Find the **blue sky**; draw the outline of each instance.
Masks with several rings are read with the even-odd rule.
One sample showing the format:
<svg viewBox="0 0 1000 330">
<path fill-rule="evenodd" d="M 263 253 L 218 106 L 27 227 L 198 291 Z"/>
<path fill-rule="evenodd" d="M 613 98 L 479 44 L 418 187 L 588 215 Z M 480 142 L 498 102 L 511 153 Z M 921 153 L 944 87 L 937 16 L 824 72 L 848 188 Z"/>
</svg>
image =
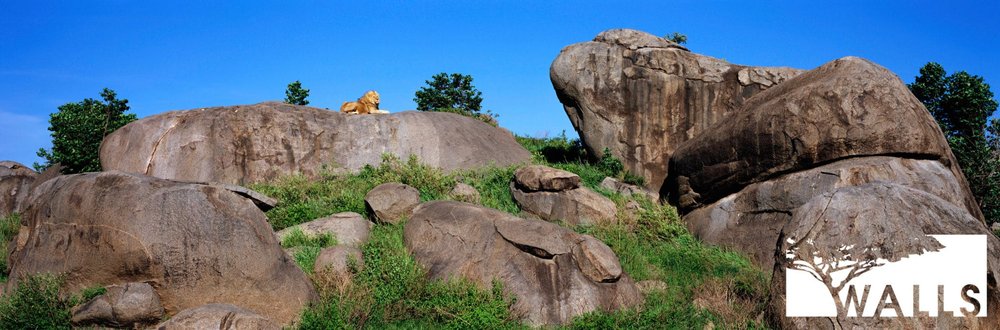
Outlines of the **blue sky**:
<svg viewBox="0 0 1000 330">
<path fill-rule="evenodd" d="M 115 89 L 140 118 L 165 111 L 281 100 L 286 84 L 299 79 L 311 92 L 311 106 L 334 108 L 372 88 L 382 93 L 382 107 L 394 111 L 414 109 L 413 93 L 437 72 L 457 72 L 471 75 L 484 97 L 484 107 L 500 114 L 500 124 L 521 135 L 552 136 L 564 130 L 576 136 L 551 87 L 547 68 L 563 46 L 590 40 L 601 31 L 613 28 L 633 28 L 659 35 L 677 31 L 687 34 L 691 50 L 740 64 L 788 66 L 809 69 L 845 55 L 863 56 L 891 69 L 909 83 L 924 63 L 937 60 L 950 72 L 962 70 L 985 77 L 996 95 L 1000 89 L 1000 68 L 997 64 L 1000 36 L 1000 5 L 996 2 L 971 3 L 917 1 L 897 2 L 842 1 L 832 4 L 798 2 L 644 1 L 612 2 L 566 1 L 379 1 L 244 1 L 228 3 L 216 1 L 112 1 L 0 2 L 0 157 L 31 165 L 37 148 L 50 146 L 47 118 L 61 104 L 97 97 L 102 87 Z"/>
</svg>

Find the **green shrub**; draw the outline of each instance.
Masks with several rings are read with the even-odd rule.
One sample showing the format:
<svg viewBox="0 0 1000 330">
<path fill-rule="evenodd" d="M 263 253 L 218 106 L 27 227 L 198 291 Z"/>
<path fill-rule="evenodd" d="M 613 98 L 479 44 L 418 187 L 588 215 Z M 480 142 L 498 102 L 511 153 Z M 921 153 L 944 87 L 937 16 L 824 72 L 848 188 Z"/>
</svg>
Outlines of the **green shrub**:
<svg viewBox="0 0 1000 330">
<path fill-rule="evenodd" d="M 0 251 L 4 252 L 0 258 L 0 283 L 5 282 L 9 273 L 7 267 L 7 255 L 10 253 L 7 250 L 9 243 L 17 236 L 20 225 L 20 217 L 18 213 L 13 213 L 1 218 L 0 219 Z"/>
<path fill-rule="evenodd" d="M 583 145 L 579 139 L 568 139 L 564 130 L 560 135 L 552 138 L 534 138 L 523 136 L 515 136 L 516 140 L 527 150 L 532 153 L 533 158 L 536 162 L 547 163 L 570 163 L 568 162 L 583 163 L 588 161 L 588 155 Z"/>
<path fill-rule="evenodd" d="M 63 282 L 63 277 L 49 274 L 40 274 L 33 276 L 29 276 L 22 279 L 13 291 L 6 293 L 0 301 L 0 328 L 5 329 L 70 329 L 70 309 L 78 300 L 72 298 L 66 299 L 60 298 L 59 289 Z"/>
</svg>

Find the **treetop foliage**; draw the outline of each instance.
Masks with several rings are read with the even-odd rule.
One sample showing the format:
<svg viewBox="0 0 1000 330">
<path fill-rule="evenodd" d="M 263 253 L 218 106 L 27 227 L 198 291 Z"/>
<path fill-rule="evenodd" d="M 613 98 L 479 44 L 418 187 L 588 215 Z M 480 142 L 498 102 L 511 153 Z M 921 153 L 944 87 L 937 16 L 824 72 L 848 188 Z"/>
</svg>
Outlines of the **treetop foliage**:
<svg viewBox="0 0 1000 330">
<path fill-rule="evenodd" d="M 51 114 L 49 122 L 53 145 L 51 151 L 40 149 L 36 154 L 45 160 L 45 164 L 34 163 L 35 169 L 40 171 L 55 163 L 60 163 L 64 166 L 63 173 L 67 174 L 100 171 L 101 167 L 99 158 L 100 146 L 105 136 L 132 121 L 137 120 L 136 114 L 125 114 L 130 109 L 127 99 L 117 99 L 117 95 L 112 89 L 104 88 L 101 93 L 102 101 L 88 98 L 80 102 L 64 104 L 58 108 L 58 112 Z"/>
<path fill-rule="evenodd" d="M 301 82 L 297 80 L 296 81 L 289 83 L 286 89 L 285 93 L 286 97 L 285 99 L 285 103 L 296 105 L 308 105 L 310 101 L 306 100 L 309 95 L 310 90 L 302 88 Z"/>
</svg>

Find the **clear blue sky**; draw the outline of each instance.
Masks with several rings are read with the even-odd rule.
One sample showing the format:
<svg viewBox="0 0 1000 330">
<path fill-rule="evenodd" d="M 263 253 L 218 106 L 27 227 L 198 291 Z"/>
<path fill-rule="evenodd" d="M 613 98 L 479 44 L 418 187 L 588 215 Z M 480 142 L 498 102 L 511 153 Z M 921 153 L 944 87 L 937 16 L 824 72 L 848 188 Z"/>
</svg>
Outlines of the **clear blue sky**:
<svg viewBox="0 0 1000 330">
<path fill-rule="evenodd" d="M 809 69 L 845 55 L 863 56 L 891 69 L 909 83 L 926 61 L 940 61 L 949 72 L 963 70 L 985 77 L 998 94 L 1000 68 L 997 64 L 1000 36 L 1000 6 L 997 2 L 957 3 L 950 1 L 840 1 L 833 5 L 810 1 L 789 2 L 643 1 L 611 2 L 545 1 L 471 1 L 462 3 L 438 1 L 240 1 L 229 4 L 213 1 L 75 1 L 41 3 L 37 1 L 0 2 L 0 158 L 31 164 L 38 148 L 50 146 L 47 118 L 61 104 L 97 97 L 102 87 L 114 88 L 140 118 L 170 110 L 280 100 L 289 81 L 300 80 L 311 92 L 311 106 L 334 108 L 372 88 L 382 93 L 382 107 L 394 111 L 414 109 L 413 94 L 432 75 L 441 71 L 471 74 L 484 97 L 484 107 L 500 114 L 500 124 L 521 135 L 552 136 L 564 130 L 576 136 L 551 87 L 547 68 L 563 46 L 592 39 L 598 32 L 613 28 L 633 28 L 659 35 L 677 31 L 687 34 L 691 50 L 740 64 L 788 66 Z"/>
</svg>

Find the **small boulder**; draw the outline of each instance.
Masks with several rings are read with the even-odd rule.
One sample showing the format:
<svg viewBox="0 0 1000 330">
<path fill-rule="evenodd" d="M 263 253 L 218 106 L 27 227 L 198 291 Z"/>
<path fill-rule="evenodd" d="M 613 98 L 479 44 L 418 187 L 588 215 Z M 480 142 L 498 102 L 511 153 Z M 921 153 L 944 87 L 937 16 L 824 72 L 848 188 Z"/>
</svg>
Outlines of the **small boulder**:
<svg viewBox="0 0 1000 330">
<path fill-rule="evenodd" d="M 314 273 L 319 273 L 323 271 L 329 271 L 338 274 L 351 274 L 350 268 L 351 260 L 353 259 L 358 270 L 362 269 L 364 265 L 363 255 L 361 250 L 355 247 L 339 245 L 322 249 L 316 260 L 314 268 Z"/>
<path fill-rule="evenodd" d="M 366 194 L 365 199 L 366 208 L 374 217 L 377 221 L 385 223 L 399 223 L 402 219 L 409 218 L 412 214 L 413 210 L 420 202 L 420 194 L 418 190 L 408 185 L 397 183 L 384 183 L 374 188 Z"/>
<path fill-rule="evenodd" d="M 293 231 L 298 230 L 309 236 L 315 236 L 325 234 L 330 234 L 336 238 L 338 244 L 354 247 L 359 247 L 365 244 L 368 240 L 373 223 L 365 219 L 359 214 L 352 212 L 342 212 L 322 218 L 286 228 L 277 232 L 278 241 L 280 242 Z"/>
<path fill-rule="evenodd" d="M 531 192 L 540 191 L 550 191 L 555 192 L 569 190 L 579 188 L 581 180 L 578 174 L 541 165 L 531 165 L 522 167 L 515 171 L 514 178 L 516 185 L 522 190 Z"/>
<path fill-rule="evenodd" d="M 475 204 L 479 204 L 481 196 L 479 192 L 475 188 L 470 185 L 463 183 L 457 183 L 453 189 L 449 192 L 449 196 L 453 199 L 458 201 L 470 203 Z"/>
<path fill-rule="evenodd" d="M 152 286 L 146 283 L 135 282 L 122 285 L 114 285 L 106 287 L 106 293 L 96 297 L 82 305 L 75 307 L 72 312 L 72 323 L 76 326 L 90 326 L 95 325 L 115 327 L 125 327 L 132 328 L 147 324 L 154 324 L 162 318 L 164 311 L 159 298 Z"/>
<path fill-rule="evenodd" d="M 601 181 L 600 187 L 625 196 L 634 195 L 638 195 L 643 196 L 653 202 L 659 202 L 659 194 L 642 187 L 622 182 L 612 177 L 607 177 Z"/>
<path fill-rule="evenodd" d="M 30 194 L 33 183 L 38 175 L 37 173 L 24 165 L 13 161 L 0 161 L 0 218 L 11 213 L 20 212 L 26 207 L 25 202 L 27 198 Z"/>
<path fill-rule="evenodd" d="M 510 189 L 517 204 L 525 211 L 547 221 L 563 221 L 572 225 L 587 225 L 615 220 L 617 209 L 616 204 L 608 198 L 585 187 L 556 192 L 548 191 L 538 191 L 530 192 L 519 189 L 517 184 L 512 182 Z"/>
<path fill-rule="evenodd" d="M 159 324 L 154 328 L 161 330 L 185 330 L 202 329 L 235 330 L 278 330 L 282 328 L 272 320 L 248 310 L 230 304 L 210 304 L 184 310 L 166 321 Z"/>
</svg>

